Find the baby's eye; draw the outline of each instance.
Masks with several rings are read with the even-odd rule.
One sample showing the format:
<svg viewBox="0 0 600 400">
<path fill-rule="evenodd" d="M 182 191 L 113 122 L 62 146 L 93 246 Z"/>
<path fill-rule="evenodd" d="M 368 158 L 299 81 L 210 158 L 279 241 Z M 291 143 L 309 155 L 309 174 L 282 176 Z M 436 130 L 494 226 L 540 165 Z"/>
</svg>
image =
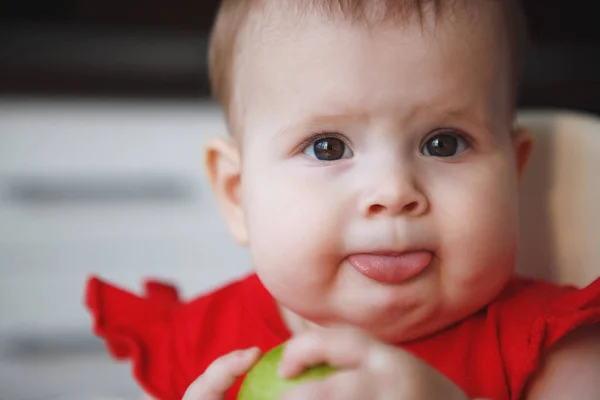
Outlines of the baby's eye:
<svg viewBox="0 0 600 400">
<path fill-rule="evenodd" d="M 432 137 L 426 142 L 421 150 L 424 155 L 435 157 L 446 158 L 455 156 L 467 150 L 470 146 L 463 136 L 457 133 L 445 132 L 436 135 Z"/>
<path fill-rule="evenodd" d="M 313 158 L 323 161 L 335 161 L 344 158 L 350 158 L 353 154 L 342 139 L 335 137 L 322 137 L 311 142 L 304 151 L 305 154 Z"/>
</svg>

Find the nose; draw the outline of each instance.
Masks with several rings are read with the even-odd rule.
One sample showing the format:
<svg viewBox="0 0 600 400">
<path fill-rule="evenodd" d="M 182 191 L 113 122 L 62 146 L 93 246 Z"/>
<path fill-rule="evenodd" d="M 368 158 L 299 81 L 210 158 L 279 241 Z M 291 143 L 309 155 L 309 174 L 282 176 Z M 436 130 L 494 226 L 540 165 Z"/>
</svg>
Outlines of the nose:
<svg viewBox="0 0 600 400">
<path fill-rule="evenodd" d="M 402 215 L 412 217 L 416 217 L 425 214 L 429 208 L 429 203 L 427 197 L 419 187 L 415 179 L 409 174 L 392 173 L 385 175 L 380 175 L 372 180 L 366 193 L 361 206 L 362 211 L 366 217 L 370 218 L 378 216 L 398 216 Z"/>
</svg>

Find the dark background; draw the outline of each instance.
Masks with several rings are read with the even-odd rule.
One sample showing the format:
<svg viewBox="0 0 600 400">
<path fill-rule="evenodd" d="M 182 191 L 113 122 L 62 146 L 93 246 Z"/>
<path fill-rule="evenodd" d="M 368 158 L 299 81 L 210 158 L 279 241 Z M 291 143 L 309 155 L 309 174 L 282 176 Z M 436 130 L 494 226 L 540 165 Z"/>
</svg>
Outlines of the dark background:
<svg viewBox="0 0 600 400">
<path fill-rule="evenodd" d="M 0 0 L 0 94 L 62 95 L 124 97 L 183 97 L 200 98 L 209 96 L 206 68 L 206 42 L 219 0 L 49 0 Z M 521 107 L 561 107 L 600 113 L 600 30 L 593 0 L 523 0 L 528 18 L 532 44 L 528 52 L 520 103 Z"/>
</svg>

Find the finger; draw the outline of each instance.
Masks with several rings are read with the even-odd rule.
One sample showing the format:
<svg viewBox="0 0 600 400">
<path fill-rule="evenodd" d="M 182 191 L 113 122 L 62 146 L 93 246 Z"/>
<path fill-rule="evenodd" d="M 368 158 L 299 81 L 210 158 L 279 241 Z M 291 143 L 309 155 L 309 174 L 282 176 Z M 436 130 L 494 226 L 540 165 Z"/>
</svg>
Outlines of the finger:
<svg viewBox="0 0 600 400">
<path fill-rule="evenodd" d="M 182 400 L 223 400 L 225 392 L 231 387 L 237 378 L 247 372 L 250 368 L 257 360 L 260 354 L 258 347 L 245 350 L 238 350 L 221 357 L 213 362 L 199 378 L 189 387 Z"/>
<path fill-rule="evenodd" d="M 314 329 L 301 334 L 291 339 L 286 345 L 279 368 L 279 372 L 282 377 L 289 378 L 294 377 L 308 367 L 324 363 L 340 368 L 358 368 L 367 360 L 369 352 L 377 343 L 371 338 L 358 330 L 346 328 L 334 328 L 330 329 Z"/>
<path fill-rule="evenodd" d="M 353 372 L 341 372 L 337 373 L 330 378 L 320 381 L 300 384 L 284 394 L 279 400 L 299 400 L 316 399 L 339 400 L 365 399 L 372 398 L 374 392 L 370 388 L 367 382 L 358 373 Z"/>
</svg>

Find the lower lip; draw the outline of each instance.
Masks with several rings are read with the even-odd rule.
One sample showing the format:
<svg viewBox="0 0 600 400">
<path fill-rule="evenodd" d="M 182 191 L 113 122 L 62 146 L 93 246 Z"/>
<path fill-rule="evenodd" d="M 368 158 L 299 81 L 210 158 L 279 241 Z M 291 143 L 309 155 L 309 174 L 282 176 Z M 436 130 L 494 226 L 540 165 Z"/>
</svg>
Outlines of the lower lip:
<svg viewBox="0 0 600 400">
<path fill-rule="evenodd" d="M 424 251 L 416 251 L 399 254 L 392 254 L 388 255 L 380 254 L 356 254 L 348 257 L 348 262 L 359 272 L 368 278 L 381 283 L 400 283 L 408 280 L 423 272 L 431 262 L 433 257 L 432 252 Z"/>
</svg>

